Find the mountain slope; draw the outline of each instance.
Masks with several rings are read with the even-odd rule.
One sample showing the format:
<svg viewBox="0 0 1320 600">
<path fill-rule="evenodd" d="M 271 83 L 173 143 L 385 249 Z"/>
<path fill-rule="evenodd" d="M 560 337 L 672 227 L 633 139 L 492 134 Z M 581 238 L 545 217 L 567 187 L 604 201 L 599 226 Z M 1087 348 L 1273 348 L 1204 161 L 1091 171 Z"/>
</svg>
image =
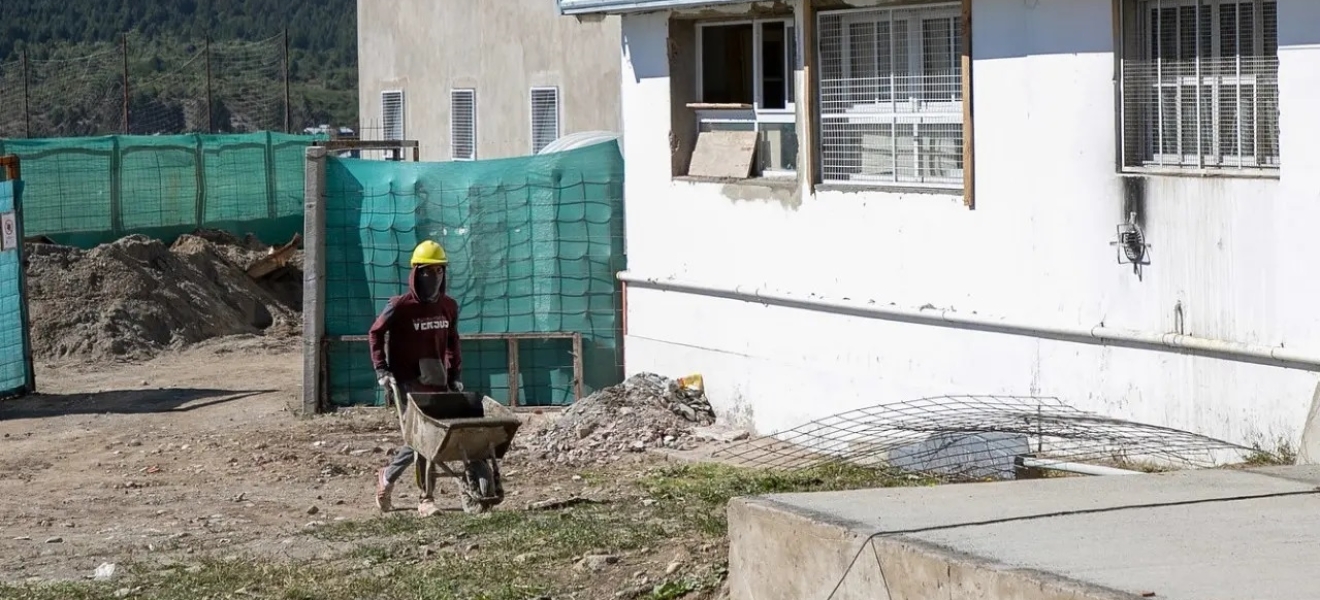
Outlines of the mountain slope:
<svg viewBox="0 0 1320 600">
<path fill-rule="evenodd" d="M 9 63 L 0 84 L 12 90 L 23 78 L 15 72 L 25 51 L 30 64 L 29 95 L 51 99 L 32 108 L 35 120 L 51 131 L 39 131 L 33 135 L 109 133 L 122 126 L 111 110 L 101 110 L 115 92 L 107 87 L 117 85 L 122 97 L 122 34 L 127 33 L 132 108 L 145 115 L 188 112 L 205 115 L 205 44 L 209 35 L 213 51 L 211 89 L 214 130 L 246 129 L 245 124 L 259 123 L 266 128 L 283 127 L 283 32 L 288 31 L 293 129 L 323 123 L 352 126 L 356 125 L 356 0 L 134 0 L 125 3 L 100 0 L 11 0 L 5 3 L 0 26 L 0 63 Z M 47 62 L 106 53 L 90 75 L 72 75 L 55 70 L 65 65 Z M 188 118 L 187 126 L 172 116 L 156 118 L 160 128 L 205 129 L 205 119 Z M 70 94 L 67 90 L 85 79 L 108 88 Z M 66 115 L 53 119 L 56 110 L 77 115 L 93 115 L 80 120 Z M 256 110 L 261 117 L 233 113 Z M 263 40 L 268 44 L 255 46 L 249 43 Z M 168 133 L 172 131 L 140 131 L 144 133 Z M 76 65 L 88 72 L 94 67 Z M 0 129 L 0 136 L 14 132 Z"/>
</svg>

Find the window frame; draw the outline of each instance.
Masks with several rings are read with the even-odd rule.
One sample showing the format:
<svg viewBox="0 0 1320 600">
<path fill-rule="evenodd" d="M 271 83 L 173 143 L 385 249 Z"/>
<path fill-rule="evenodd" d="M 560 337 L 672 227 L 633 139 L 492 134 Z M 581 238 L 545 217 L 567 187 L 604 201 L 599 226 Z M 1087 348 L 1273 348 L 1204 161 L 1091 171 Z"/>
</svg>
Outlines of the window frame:
<svg viewBox="0 0 1320 600">
<path fill-rule="evenodd" d="M 699 133 L 706 126 L 750 125 L 759 135 L 765 125 L 793 125 L 796 137 L 797 111 L 796 64 L 798 33 L 794 16 L 766 18 L 703 21 L 695 23 L 695 95 L 697 101 L 689 105 L 694 111 Z M 751 25 L 753 29 L 752 54 L 753 91 L 751 104 L 734 108 L 722 107 L 706 102 L 704 95 L 704 32 L 706 28 L 739 26 Z M 785 108 L 766 109 L 761 107 L 764 101 L 764 72 L 761 48 L 764 26 L 768 23 L 783 23 L 784 30 Z M 759 176 L 771 178 L 795 178 L 798 170 L 778 169 L 762 169 Z"/>
<path fill-rule="evenodd" d="M 450 93 L 449 115 L 450 119 L 450 156 L 452 161 L 476 161 L 478 154 L 477 145 L 478 137 L 477 133 L 478 119 L 477 92 L 475 87 L 467 87 L 465 88 L 451 88 Z M 466 94 L 470 96 L 470 141 L 471 153 L 467 156 L 458 155 L 457 132 L 457 126 L 458 122 L 455 118 L 456 98 L 461 94 Z"/>
<path fill-rule="evenodd" d="M 406 139 L 406 95 L 403 89 L 390 89 L 380 91 L 381 109 L 382 141 L 401 141 Z M 397 95 L 398 99 L 398 137 L 394 138 L 390 137 L 392 128 L 389 123 L 388 116 L 388 110 L 389 102 L 387 99 L 392 95 Z"/>
<path fill-rule="evenodd" d="M 534 86 L 529 89 L 529 117 L 531 154 L 536 155 L 545 147 L 562 137 L 562 97 L 559 86 Z M 538 149 L 537 145 L 537 114 L 536 93 L 546 91 L 553 92 L 554 108 L 554 136 Z"/>
<path fill-rule="evenodd" d="M 919 82 L 925 75 L 925 52 L 922 21 L 933 19 L 946 19 L 955 25 L 951 29 L 949 55 L 958 100 L 938 101 L 908 98 L 900 100 L 892 87 L 889 102 L 857 103 L 837 113 L 826 111 L 824 94 L 827 87 L 821 79 L 817 81 L 814 100 L 818 109 L 815 121 L 815 143 L 821 155 L 819 180 L 822 185 L 897 190 L 919 190 L 942 193 L 962 193 L 967 199 L 970 193 L 972 168 L 968 166 L 972 123 L 967 110 L 972 90 L 968 89 L 969 77 L 963 70 L 972 66 L 963 64 L 964 45 L 970 39 L 969 24 L 963 1 L 948 0 L 913 4 L 868 6 L 817 11 L 815 47 L 818 73 L 824 74 L 824 67 L 819 64 L 824 54 L 823 22 L 831 17 L 838 20 L 841 82 L 854 78 L 848 77 L 853 59 L 850 25 L 878 23 L 887 15 L 891 24 L 900 21 L 906 22 L 907 77 Z M 850 123 L 866 122 L 890 126 L 893 174 L 888 176 L 867 176 L 851 175 L 846 179 L 829 178 L 825 157 L 826 124 L 831 121 Z M 916 176 L 900 180 L 899 137 L 920 139 L 919 125 L 956 126 L 959 133 L 951 139 L 962 140 L 956 157 L 961 164 L 954 176 L 940 178 L 927 173 L 920 165 L 922 152 L 914 151 L 911 155 Z M 889 78 L 893 87 L 899 72 L 891 61 Z M 910 135 L 900 136 L 900 126 L 911 126 Z M 854 110 L 859 107 L 874 107 L 874 110 Z M 853 86 L 848 83 L 842 83 L 846 90 Z M 901 19 L 894 18 L 894 14 L 903 14 Z"/>
<path fill-rule="evenodd" d="M 1278 36 L 1278 0 L 1206 0 L 1121 0 L 1117 36 L 1120 52 L 1117 62 L 1119 152 L 1117 159 L 1120 172 L 1142 174 L 1203 175 L 1278 178 L 1282 162 L 1277 131 L 1279 125 Z M 1193 6 L 1209 12 L 1207 19 L 1210 48 L 1200 48 L 1201 26 L 1196 27 L 1197 48 L 1192 59 L 1158 59 L 1152 45 L 1161 36 L 1159 28 L 1149 27 L 1153 16 L 1159 22 L 1158 13 Z M 1221 56 L 1225 30 L 1220 7 L 1245 5 L 1252 9 L 1252 29 L 1249 39 L 1237 38 L 1251 44 L 1252 53 Z M 1207 103 L 1211 115 L 1195 117 L 1193 147 L 1190 152 L 1183 148 L 1185 121 L 1182 104 L 1189 88 L 1199 116 Z M 1221 127 L 1224 93 L 1237 95 L 1234 110 L 1240 113 L 1234 122 L 1236 132 L 1225 141 Z M 1274 4 L 1274 55 L 1265 55 L 1266 40 L 1270 36 L 1264 6 Z M 1174 132 L 1166 131 L 1164 91 L 1174 90 Z M 1162 72 L 1167 63 L 1173 67 L 1191 60 L 1196 73 L 1166 75 Z M 1142 97 L 1130 98 L 1128 92 L 1154 90 L 1155 108 L 1141 107 Z M 1232 61 L 1237 72 L 1228 75 L 1213 72 L 1216 61 Z M 1246 60 L 1263 62 L 1265 72 L 1243 73 L 1243 65 Z M 1132 71 L 1154 69 L 1154 75 L 1144 82 L 1130 81 Z M 1249 126 L 1252 136 L 1251 153 L 1244 152 L 1244 130 Z M 1250 88 L 1251 117 L 1243 112 L 1244 90 Z M 1261 131 L 1272 126 L 1277 135 L 1270 143 Z M 1181 16 L 1175 13 L 1174 21 L 1180 33 L 1182 26 Z M 1265 144 L 1272 145 L 1272 152 L 1261 152 Z M 1172 142 L 1176 152 L 1162 151 Z M 1207 62 L 1212 73 L 1201 72 Z M 1206 141 L 1202 136 L 1208 131 L 1212 139 Z M 1236 145 L 1237 153 L 1226 151 Z"/>
</svg>

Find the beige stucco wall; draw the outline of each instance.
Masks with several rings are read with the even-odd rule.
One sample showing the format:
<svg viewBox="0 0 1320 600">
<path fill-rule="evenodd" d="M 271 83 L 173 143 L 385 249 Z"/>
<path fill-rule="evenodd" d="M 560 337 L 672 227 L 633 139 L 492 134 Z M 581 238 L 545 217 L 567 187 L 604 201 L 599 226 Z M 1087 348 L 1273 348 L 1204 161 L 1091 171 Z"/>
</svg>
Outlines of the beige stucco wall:
<svg viewBox="0 0 1320 600">
<path fill-rule="evenodd" d="M 421 161 L 450 160 L 449 92 L 455 88 L 475 88 L 477 101 L 477 159 L 527 155 L 531 151 L 530 88 L 540 86 L 560 87 L 560 135 L 589 130 L 620 131 L 620 18 L 611 17 L 596 23 L 559 15 L 554 0 L 358 0 L 359 106 L 363 137 L 380 136 L 381 119 L 380 92 L 388 90 L 405 91 L 405 137 L 420 142 Z"/>
</svg>

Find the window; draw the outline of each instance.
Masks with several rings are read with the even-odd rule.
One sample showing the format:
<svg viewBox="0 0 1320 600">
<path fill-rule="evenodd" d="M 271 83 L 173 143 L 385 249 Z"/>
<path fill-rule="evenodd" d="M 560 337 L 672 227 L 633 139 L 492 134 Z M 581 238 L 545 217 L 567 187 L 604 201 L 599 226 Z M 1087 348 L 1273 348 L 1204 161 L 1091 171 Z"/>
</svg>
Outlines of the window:
<svg viewBox="0 0 1320 600">
<path fill-rule="evenodd" d="M 381 118 L 384 140 L 404 140 L 404 96 L 401 90 L 381 92 Z"/>
<path fill-rule="evenodd" d="M 796 34 L 791 20 L 766 20 L 701 24 L 697 25 L 697 102 L 689 105 L 696 113 L 699 131 L 756 131 L 756 171 L 765 176 L 792 176 L 796 170 L 797 144 L 793 75 L 796 62 Z"/>
<path fill-rule="evenodd" d="M 1123 160 L 1124 168 L 1225 169 L 1275 170 L 1279 167 L 1277 2 L 1273 0 L 1129 0 L 1124 5 L 1123 26 L 1124 56 L 1121 64 Z"/>
<path fill-rule="evenodd" d="M 531 88 L 531 124 L 532 154 L 538 153 L 549 144 L 560 137 L 559 112 L 559 91 L 557 87 Z"/>
<path fill-rule="evenodd" d="M 476 112 L 475 89 L 456 89 L 451 91 L 450 117 L 451 121 L 451 159 L 456 160 L 476 160 Z"/>
<path fill-rule="evenodd" d="M 820 12 L 818 29 L 821 178 L 824 183 L 886 185 L 960 190 L 963 186 L 962 27 L 960 7 L 955 4 Z"/>
</svg>

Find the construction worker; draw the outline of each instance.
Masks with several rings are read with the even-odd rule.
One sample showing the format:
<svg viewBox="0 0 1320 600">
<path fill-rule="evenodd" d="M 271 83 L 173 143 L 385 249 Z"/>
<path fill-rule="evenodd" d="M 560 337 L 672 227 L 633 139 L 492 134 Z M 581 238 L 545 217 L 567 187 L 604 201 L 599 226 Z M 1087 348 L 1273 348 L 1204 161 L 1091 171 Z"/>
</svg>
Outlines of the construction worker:
<svg viewBox="0 0 1320 600">
<path fill-rule="evenodd" d="M 437 242 L 426 240 L 417 245 L 412 254 L 408 293 L 391 298 L 369 330 L 369 347 L 378 383 L 388 391 L 395 382 L 403 393 L 435 391 L 463 391 L 460 379 L 461 359 L 457 329 L 458 305 L 446 292 L 448 259 L 445 250 Z M 415 459 L 414 450 L 404 444 L 394 455 L 388 465 L 377 471 L 376 505 L 383 512 L 391 511 L 391 492 L 394 484 Z M 426 517 L 439 511 L 431 497 L 422 497 L 418 510 Z M 402 407 L 407 408 L 406 399 L 394 398 Z"/>
</svg>

